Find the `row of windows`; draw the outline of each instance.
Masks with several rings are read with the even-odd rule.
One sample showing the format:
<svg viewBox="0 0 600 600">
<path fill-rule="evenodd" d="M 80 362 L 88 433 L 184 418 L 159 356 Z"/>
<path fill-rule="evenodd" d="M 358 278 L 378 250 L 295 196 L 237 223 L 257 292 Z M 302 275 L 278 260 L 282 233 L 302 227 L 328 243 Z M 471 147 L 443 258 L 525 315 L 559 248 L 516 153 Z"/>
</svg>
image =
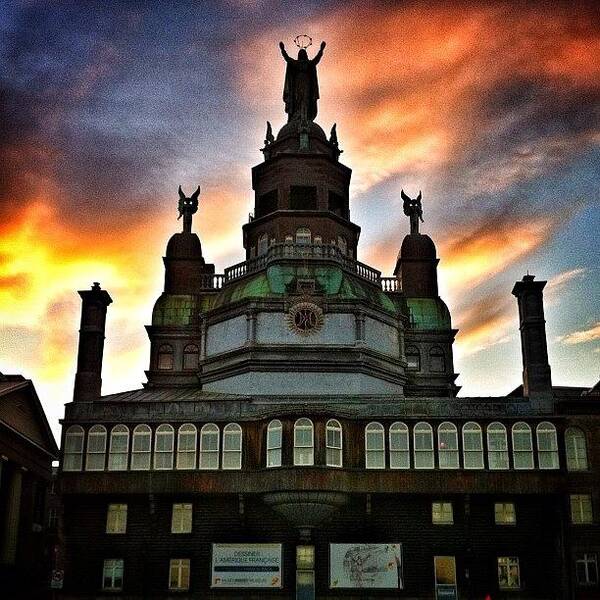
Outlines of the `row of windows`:
<svg viewBox="0 0 600 600">
<path fill-rule="evenodd" d="M 511 428 L 511 451 L 509 447 L 507 428 L 500 422 L 490 423 L 486 429 L 486 449 L 482 427 L 473 421 L 462 426 L 462 462 L 457 426 L 449 421 L 437 426 L 437 444 L 434 444 L 434 430 L 428 422 L 418 422 L 412 429 L 412 455 L 409 428 L 404 422 L 396 422 L 389 426 L 387 434 L 382 423 L 372 422 L 365 427 L 365 468 L 370 469 L 405 469 L 434 469 L 436 465 L 440 469 L 456 469 L 481 470 L 487 467 L 491 470 L 510 469 L 512 453 L 512 468 L 519 470 L 559 468 L 559 454 L 556 427 L 550 422 L 539 423 L 535 429 L 536 447 L 534 454 L 533 433 L 529 424 L 517 421 Z M 133 431 L 131 457 L 129 451 L 130 431 L 125 425 L 117 425 L 111 429 L 107 465 L 106 461 L 107 429 L 101 425 L 94 425 L 88 432 L 84 469 L 91 471 L 149 470 L 185 469 L 242 469 L 242 429 L 237 423 L 225 425 L 221 443 L 219 427 L 211 422 L 200 429 L 199 458 L 197 462 L 197 428 L 190 423 L 179 426 L 175 447 L 175 429 L 169 424 L 158 425 L 154 434 L 154 450 L 152 463 L 152 431 L 148 425 L 137 425 Z M 314 422 L 307 418 L 300 418 L 293 425 L 293 465 L 298 466 L 312 466 L 315 458 Z M 568 428 L 565 433 L 567 469 L 573 471 L 588 470 L 586 438 L 579 428 Z M 83 469 L 84 429 L 75 425 L 66 431 L 63 465 L 64 471 L 78 471 Z M 339 420 L 329 419 L 325 428 L 325 465 L 332 467 L 343 467 L 343 431 Z M 283 460 L 283 424 L 276 419 L 268 423 L 266 445 L 266 467 L 281 467 Z"/>
<path fill-rule="evenodd" d="M 521 573 L 519 557 L 513 556 L 498 556 L 497 561 L 498 586 L 500 590 L 521 590 Z M 579 586 L 594 586 L 598 584 L 598 570 L 597 553 L 586 552 L 576 555 L 575 559 L 576 577 Z M 168 589 L 172 591 L 190 590 L 190 558 L 178 558 L 169 560 L 169 568 Z M 124 559 L 104 559 L 103 567 L 102 588 L 106 591 L 119 591 L 123 590 Z M 438 572 L 449 570 L 436 568 L 442 561 L 438 559 L 446 559 L 455 557 L 434 557 L 434 569 Z M 456 583 L 455 567 L 450 572 L 443 575 L 450 575 L 450 580 Z M 455 560 L 450 562 L 454 566 Z M 449 582 L 445 576 L 444 581 Z"/>
<path fill-rule="evenodd" d="M 88 430 L 85 458 L 85 471 L 123 471 L 128 469 L 140 471 L 148 470 L 152 467 L 156 470 L 185 469 L 200 469 L 213 470 L 221 468 L 230 470 L 241 469 L 242 453 L 242 429 L 237 423 L 230 423 L 223 428 L 222 442 L 220 428 L 213 423 L 205 424 L 200 431 L 200 447 L 197 453 L 197 428 L 191 423 L 180 425 L 177 431 L 177 444 L 175 448 L 175 429 L 168 424 L 159 425 L 154 432 L 154 452 L 152 453 L 152 430 L 148 425 L 142 424 L 134 428 L 132 437 L 131 452 L 129 452 L 130 434 L 129 428 L 124 425 L 116 425 L 111 429 L 107 462 L 106 460 L 107 430 L 103 425 L 95 425 Z M 84 451 L 84 429 L 78 425 L 69 427 L 66 433 L 63 463 L 63 471 L 80 471 L 83 467 Z"/>
<path fill-rule="evenodd" d="M 317 210 L 317 189 L 313 186 L 290 186 L 289 208 L 292 210 Z M 278 190 L 276 189 L 259 196 L 256 203 L 256 218 L 259 218 L 278 210 L 279 206 L 278 195 Z M 344 218 L 349 219 L 347 202 L 344 196 L 330 190 L 328 194 L 328 210 Z"/>
<path fill-rule="evenodd" d="M 311 245 L 320 246 L 324 244 L 322 236 L 318 235 L 313 235 L 311 230 L 306 227 L 301 227 L 296 229 L 295 234 L 285 236 L 285 244 Z M 274 237 L 269 240 L 268 234 L 264 233 L 258 237 L 257 247 L 252 246 L 250 249 L 250 258 L 266 254 L 270 245 L 274 245 L 277 241 Z M 337 246 L 342 254 L 352 256 L 352 250 L 348 250 L 348 242 L 345 237 L 340 235 L 337 239 L 332 239 L 330 243 Z"/>
<path fill-rule="evenodd" d="M 157 368 L 160 370 L 173 370 L 175 365 L 175 355 L 173 346 L 169 344 L 163 344 L 159 346 L 157 358 Z M 199 349 L 197 345 L 193 344 L 187 344 L 183 350 L 183 356 L 181 368 L 184 370 L 193 371 L 198 370 Z"/>
<path fill-rule="evenodd" d="M 443 349 L 437 346 L 429 348 L 429 372 L 445 372 L 446 368 L 445 355 Z M 407 369 L 413 371 L 418 371 L 422 369 L 421 360 L 421 353 L 417 347 L 413 346 L 407 346 L 405 350 L 405 355 L 407 363 Z"/>
</svg>

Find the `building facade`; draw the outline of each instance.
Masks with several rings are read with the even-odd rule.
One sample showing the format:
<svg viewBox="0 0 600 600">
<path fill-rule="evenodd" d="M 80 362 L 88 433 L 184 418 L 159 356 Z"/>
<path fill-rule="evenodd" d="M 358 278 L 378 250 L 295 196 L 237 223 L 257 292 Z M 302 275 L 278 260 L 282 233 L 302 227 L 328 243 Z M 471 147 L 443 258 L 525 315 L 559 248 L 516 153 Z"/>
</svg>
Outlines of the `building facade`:
<svg viewBox="0 0 600 600">
<path fill-rule="evenodd" d="M 290 59 L 282 48 L 287 67 L 284 97 L 289 120 L 274 137 L 269 124 L 261 162 L 251 170 L 256 210 L 242 230 L 246 259 L 218 274 L 204 258 L 200 241 L 191 228 L 199 192 L 187 198 L 180 188 L 179 210 L 184 229 L 170 238 L 164 259 L 165 285 L 149 324 L 150 354 L 147 382 L 142 389 L 101 396 L 101 369 L 107 310 L 113 299 L 97 284 L 83 292 L 78 362 L 73 402 L 67 404 L 63 424 L 60 482 L 63 504 L 64 597 L 304 599 L 365 598 L 598 598 L 600 419 L 600 389 L 553 387 L 547 356 L 542 282 L 527 274 L 512 290 L 519 312 L 523 357 L 523 385 L 504 397 L 459 397 L 453 361 L 454 330 L 448 308 L 437 293 L 437 250 L 431 238 L 420 231 L 421 201 L 403 195 L 410 228 L 401 245 L 393 278 L 357 260 L 360 227 L 351 221 L 349 201 L 350 169 L 342 164 L 335 125 L 329 138 L 315 121 L 318 92 L 316 66 L 325 44 L 315 58 Z"/>
</svg>

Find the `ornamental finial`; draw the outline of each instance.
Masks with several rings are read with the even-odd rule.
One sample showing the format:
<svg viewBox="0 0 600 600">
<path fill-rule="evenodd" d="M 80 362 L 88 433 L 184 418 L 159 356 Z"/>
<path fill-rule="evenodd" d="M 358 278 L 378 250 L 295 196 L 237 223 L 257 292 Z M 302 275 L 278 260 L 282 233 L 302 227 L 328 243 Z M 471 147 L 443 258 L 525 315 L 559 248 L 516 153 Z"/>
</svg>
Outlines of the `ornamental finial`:
<svg viewBox="0 0 600 600">
<path fill-rule="evenodd" d="M 421 190 L 416 198 L 412 199 L 407 195 L 406 195 L 402 188 L 401 193 L 401 197 L 404 201 L 403 208 L 404 214 L 410 217 L 410 234 L 419 234 L 419 220 L 423 223 L 423 215 L 421 201 L 422 195 Z"/>
</svg>

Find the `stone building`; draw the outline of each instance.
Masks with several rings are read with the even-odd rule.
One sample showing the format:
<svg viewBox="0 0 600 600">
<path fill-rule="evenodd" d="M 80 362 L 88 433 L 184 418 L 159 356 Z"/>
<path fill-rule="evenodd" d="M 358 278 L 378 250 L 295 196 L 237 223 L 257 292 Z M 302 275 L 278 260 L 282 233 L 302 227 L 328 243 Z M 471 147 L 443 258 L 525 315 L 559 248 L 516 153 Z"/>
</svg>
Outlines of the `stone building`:
<svg viewBox="0 0 600 600">
<path fill-rule="evenodd" d="M 2 598 L 35 598 L 47 589 L 52 559 L 53 531 L 48 527 L 47 512 L 47 497 L 50 491 L 52 475 L 52 461 L 58 459 L 58 449 L 42 407 L 32 382 L 20 375 L 4 375 L 0 373 L 0 586 Z"/>
<path fill-rule="evenodd" d="M 547 357 L 542 282 L 528 275 L 514 285 L 523 348 L 523 384 L 505 397 L 459 397 L 453 360 L 454 327 L 437 287 L 437 250 L 431 238 L 420 231 L 421 201 L 404 196 L 411 229 L 402 242 L 393 278 L 357 260 L 360 227 L 351 220 L 349 198 L 351 170 L 341 163 L 335 126 L 329 138 L 314 120 L 316 76 L 306 79 L 306 58 L 290 59 L 283 50 L 288 66 L 285 97 L 289 120 L 274 137 L 269 124 L 261 162 L 251 170 L 256 210 L 242 230 L 246 259 L 216 275 L 191 227 L 199 192 L 188 198 L 179 190 L 183 230 L 170 238 L 164 259 L 165 285 L 149 324 L 150 355 L 144 388 L 101 396 L 101 369 L 106 316 L 112 297 L 97 284 L 83 292 L 78 364 L 73 401 L 65 407 L 60 478 L 64 510 L 65 597 L 188 598 L 226 599 L 357 598 L 598 598 L 600 421 L 600 390 L 553 386 Z"/>
</svg>

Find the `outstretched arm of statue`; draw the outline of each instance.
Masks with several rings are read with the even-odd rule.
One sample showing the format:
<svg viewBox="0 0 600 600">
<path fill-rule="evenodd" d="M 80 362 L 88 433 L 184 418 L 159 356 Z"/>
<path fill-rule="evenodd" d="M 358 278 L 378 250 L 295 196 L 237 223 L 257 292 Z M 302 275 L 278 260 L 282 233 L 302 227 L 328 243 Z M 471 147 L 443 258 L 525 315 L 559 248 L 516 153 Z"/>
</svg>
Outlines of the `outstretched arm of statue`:
<svg viewBox="0 0 600 600">
<path fill-rule="evenodd" d="M 284 43 L 281 40 L 279 44 L 279 45 L 281 52 L 282 55 L 286 62 L 288 62 L 291 60 L 285 49 Z"/>
<path fill-rule="evenodd" d="M 321 59 L 323 55 L 324 48 L 326 47 L 326 42 L 322 41 L 318 52 L 311 62 L 315 65 L 318 64 Z"/>
</svg>

